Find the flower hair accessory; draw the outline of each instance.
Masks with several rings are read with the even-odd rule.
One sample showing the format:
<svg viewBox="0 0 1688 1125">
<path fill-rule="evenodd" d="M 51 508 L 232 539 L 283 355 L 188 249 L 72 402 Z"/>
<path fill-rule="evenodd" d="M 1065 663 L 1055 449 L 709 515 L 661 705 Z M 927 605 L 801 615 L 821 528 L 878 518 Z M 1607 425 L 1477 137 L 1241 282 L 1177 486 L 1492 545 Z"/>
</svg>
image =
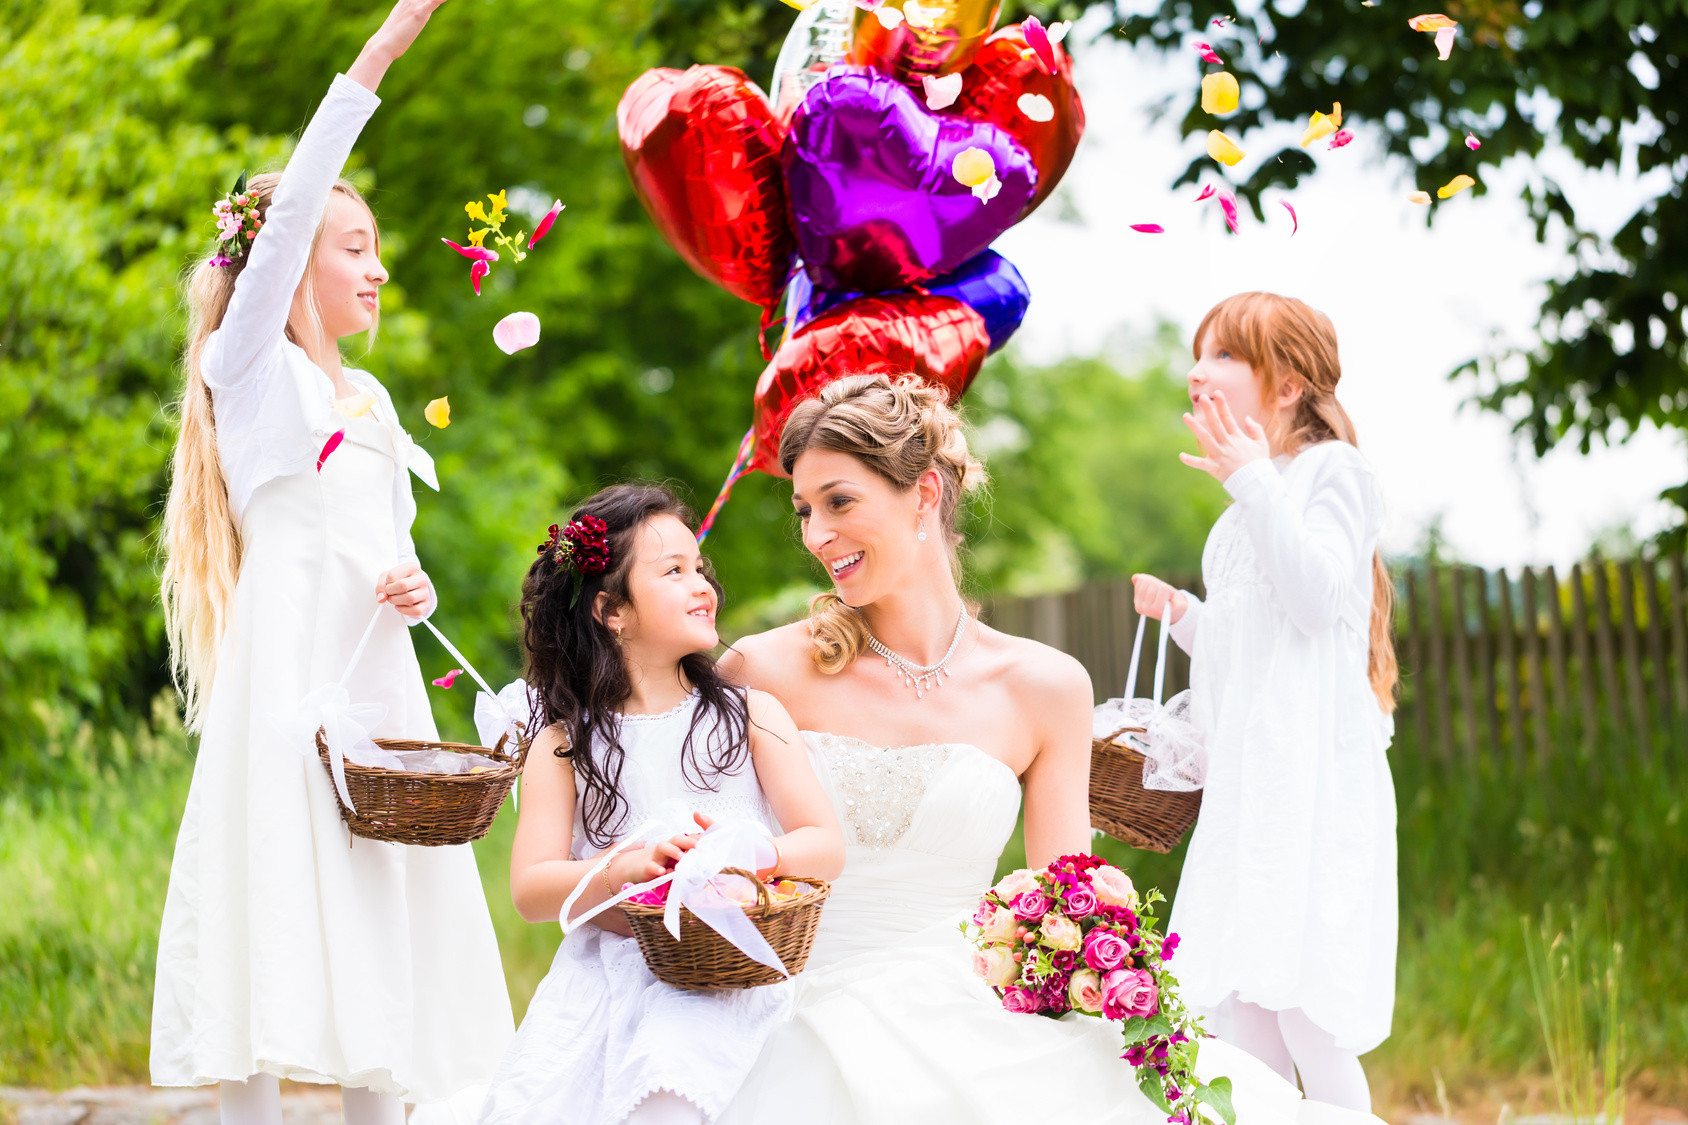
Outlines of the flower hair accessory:
<svg viewBox="0 0 1688 1125">
<path fill-rule="evenodd" d="M 602 574 L 609 568 L 611 558 L 607 537 L 607 524 L 599 517 L 583 515 L 571 520 L 566 526 L 550 525 L 548 542 L 539 545 L 538 554 L 550 557 L 557 566 L 570 568 L 583 576 Z"/>
<path fill-rule="evenodd" d="M 246 174 L 243 170 L 231 191 L 212 206 L 217 225 L 218 243 L 217 252 L 210 260 L 210 265 L 217 267 L 228 266 L 245 255 L 263 222 L 258 210 L 259 198 L 256 191 L 248 191 Z"/>
</svg>

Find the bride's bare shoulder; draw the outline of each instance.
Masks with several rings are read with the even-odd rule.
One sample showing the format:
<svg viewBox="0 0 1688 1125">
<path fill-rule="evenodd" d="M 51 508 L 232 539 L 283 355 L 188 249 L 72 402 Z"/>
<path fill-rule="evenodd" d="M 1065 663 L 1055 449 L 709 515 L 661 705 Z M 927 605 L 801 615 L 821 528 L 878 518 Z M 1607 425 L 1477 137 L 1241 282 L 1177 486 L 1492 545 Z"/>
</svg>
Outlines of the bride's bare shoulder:
<svg viewBox="0 0 1688 1125">
<path fill-rule="evenodd" d="M 722 673 L 733 682 L 779 694 L 777 685 L 809 667 L 810 632 L 807 620 L 801 620 L 774 629 L 740 638 L 729 647 L 718 662 Z"/>
<path fill-rule="evenodd" d="M 993 658 L 994 671 L 1002 686 L 1030 701 L 1067 697 L 1083 698 L 1088 708 L 1091 698 L 1092 687 L 1089 674 L 1081 663 L 1071 656 L 1041 642 L 1001 632 L 981 624 L 981 638 L 986 650 Z"/>
</svg>

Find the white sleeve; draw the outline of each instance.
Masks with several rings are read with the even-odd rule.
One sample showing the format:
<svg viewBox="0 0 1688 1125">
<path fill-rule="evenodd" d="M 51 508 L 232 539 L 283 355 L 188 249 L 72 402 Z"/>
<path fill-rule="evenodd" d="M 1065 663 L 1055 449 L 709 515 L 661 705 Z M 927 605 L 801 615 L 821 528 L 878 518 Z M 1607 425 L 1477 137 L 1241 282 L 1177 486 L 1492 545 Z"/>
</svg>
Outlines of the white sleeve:
<svg viewBox="0 0 1688 1125">
<path fill-rule="evenodd" d="M 1334 627 L 1351 592 L 1368 533 L 1378 519 L 1377 494 L 1369 467 L 1356 455 L 1351 458 L 1337 454 L 1330 464 L 1310 467 L 1318 474 L 1304 509 L 1296 507 L 1285 480 L 1273 462 L 1264 458 L 1248 463 L 1231 474 L 1224 484 L 1240 509 L 1259 564 L 1273 584 L 1292 621 L 1308 635 Z"/>
<path fill-rule="evenodd" d="M 1202 600 L 1190 591 L 1180 590 L 1187 600 L 1186 608 L 1183 614 L 1169 626 L 1169 636 L 1187 654 L 1193 655 L 1193 649 L 1199 616 L 1205 607 Z"/>
<path fill-rule="evenodd" d="M 307 266 L 315 233 L 332 189 L 366 121 L 381 102 L 376 95 L 345 76 L 338 74 L 291 156 L 237 278 L 227 310 L 207 347 L 203 367 L 205 381 L 214 390 L 228 391 L 258 382 L 275 367 L 294 295 Z"/>
</svg>

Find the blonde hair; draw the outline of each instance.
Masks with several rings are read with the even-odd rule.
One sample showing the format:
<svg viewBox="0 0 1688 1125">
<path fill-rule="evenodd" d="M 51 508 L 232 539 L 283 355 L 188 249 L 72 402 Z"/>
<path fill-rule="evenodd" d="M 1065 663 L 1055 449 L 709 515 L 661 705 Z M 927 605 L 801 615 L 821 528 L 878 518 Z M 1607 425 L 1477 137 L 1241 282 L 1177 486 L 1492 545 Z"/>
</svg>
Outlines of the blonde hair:
<svg viewBox="0 0 1688 1125">
<path fill-rule="evenodd" d="M 1264 292 L 1249 292 L 1226 299 L 1209 311 L 1196 331 L 1192 349 L 1198 361 L 1210 330 L 1219 346 L 1250 365 L 1262 381 L 1262 400 L 1273 404 L 1284 385 L 1300 386 L 1301 392 L 1287 417 L 1273 419 L 1272 428 L 1278 447 L 1295 452 L 1308 445 L 1333 440 L 1358 446 L 1353 423 L 1334 395 L 1341 375 L 1336 332 L 1330 318 L 1298 300 Z M 1399 675 L 1393 643 L 1393 584 L 1380 552 L 1374 552 L 1372 605 L 1369 635 L 1368 678 L 1384 712 L 1394 712 Z"/>
<path fill-rule="evenodd" d="M 783 428 L 779 451 L 780 466 L 789 477 L 797 458 L 807 450 L 822 449 L 850 455 L 898 489 L 907 492 L 930 469 L 937 468 L 941 491 L 937 522 L 947 548 L 953 573 L 960 579 L 959 547 L 963 539 L 956 527 L 961 498 L 985 483 L 985 467 L 970 453 L 961 420 L 949 406 L 947 393 L 912 376 L 863 375 L 838 379 L 795 407 Z M 845 604 L 834 592 L 816 594 L 810 606 L 811 656 L 821 673 L 836 674 L 867 649 L 868 632 L 859 611 Z"/>
<path fill-rule="evenodd" d="M 179 426 L 163 523 L 163 563 L 161 590 L 172 676 L 183 701 L 188 729 L 199 730 L 215 673 L 218 650 L 225 629 L 242 558 L 242 542 L 232 511 L 218 451 L 211 395 L 202 373 L 203 348 L 225 315 L 246 256 L 226 266 L 212 266 L 210 253 L 193 265 L 183 289 L 189 327 L 183 359 L 183 389 L 175 407 Z M 303 341 L 289 322 L 287 338 L 309 351 L 323 335 L 316 293 L 315 257 L 326 223 L 326 209 L 312 240 L 311 255 L 301 283 L 307 334 Z M 280 174 L 266 173 L 251 177 L 246 187 L 258 196 L 260 217 L 265 217 Z M 354 184 L 338 179 L 333 190 L 365 203 Z M 367 337 L 372 345 L 377 328 L 373 321 Z M 374 249 L 379 254 L 379 231 L 374 232 Z"/>
</svg>

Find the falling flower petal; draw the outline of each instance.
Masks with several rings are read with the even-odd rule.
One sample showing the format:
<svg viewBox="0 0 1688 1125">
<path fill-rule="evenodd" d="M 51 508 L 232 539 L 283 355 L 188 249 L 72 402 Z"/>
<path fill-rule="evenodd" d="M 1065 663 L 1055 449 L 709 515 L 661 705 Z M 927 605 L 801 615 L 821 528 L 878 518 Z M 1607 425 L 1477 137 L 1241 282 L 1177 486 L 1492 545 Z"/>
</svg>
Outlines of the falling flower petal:
<svg viewBox="0 0 1688 1125">
<path fill-rule="evenodd" d="M 1152 223 L 1142 223 L 1138 224 L 1131 224 L 1130 229 L 1141 233 L 1152 234 L 1159 234 L 1164 233 L 1164 229 L 1161 225 Z"/>
<path fill-rule="evenodd" d="M 1063 20 L 1050 25 L 1046 31 L 1051 44 L 1057 44 L 1062 42 L 1072 26 L 1072 20 Z"/>
<path fill-rule="evenodd" d="M 907 23 L 911 28 L 919 30 L 935 30 L 939 19 L 944 15 L 945 9 L 942 5 L 934 4 L 929 6 L 920 4 L 917 0 L 905 0 L 902 11 Z"/>
<path fill-rule="evenodd" d="M 1228 25 L 1233 22 L 1231 17 L 1223 15 L 1212 17 L 1211 26 L 1218 27 L 1223 27 Z"/>
<path fill-rule="evenodd" d="M 1456 28 L 1458 23 L 1443 13 L 1420 14 L 1408 20 L 1410 29 L 1417 31 L 1433 31 Z"/>
<path fill-rule="evenodd" d="M 362 416 L 373 406 L 375 399 L 374 394 L 363 392 L 348 397 L 334 400 L 333 405 L 336 411 L 347 418 L 354 418 Z"/>
<path fill-rule="evenodd" d="M 1422 205 L 1429 205 L 1431 202 L 1431 197 L 1428 192 L 1420 190 L 1411 192 L 1407 198 L 1409 202 Z"/>
<path fill-rule="evenodd" d="M 1477 139 L 1474 135 L 1468 132 L 1465 138 L 1465 142 L 1468 148 L 1475 151 L 1481 147 L 1481 141 Z"/>
<path fill-rule="evenodd" d="M 923 77 L 922 82 L 927 108 L 934 111 L 942 110 L 952 105 L 962 92 L 963 78 L 959 71 L 941 77 L 929 75 Z"/>
<path fill-rule="evenodd" d="M 989 151 L 978 147 L 968 147 L 957 154 L 952 163 L 952 174 L 957 181 L 967 187 L 975 187 L 994 177 L 996 171 L 993 158 Z"/>
<path fill-rule="evenodd" d="M 1207 140 L 1207 152 L 1210 157 L 1228 166 L 1235 166 L 1246 154 L 1233 140 L 1219 130 L 1210 130 Z"/>
<path fill-rule="evenodd" d="M 500 260 L 497 251 L 479 246 L 463 246 L 443 237 L 441 241 L 448 245 L 464 257 L 481 262 L 490 262 Z"/>
<path fill-rule="evenodd" d="M 1450 57 L 1457 33 L 1457 28 L 1444 28 L 1435 33 L 1435 43 L 1440 60 L 1445 61 Z"/>
<path fill-rule="evenodd" d="M 1035 51 L 1046 72 L 1051 75 L 1057 74 L 1057 66 L 1052 43 L 1047 31 L 1036 16 L 1028 16 L 1021 25 L 1023 35 L 1027 45 Z"/>
<path fill-rule="evenodd" d="M 1000 191 L 1002 184 L 994 173 L 983 182 L 972 187 L 972 194 L 982 202 L 987 202 L 994 197 Z"/>
<path fill-rule="evenodd" d="M 327 459 L 341 444 L 345 435 L 345 430 L 339 430 L 328 437 L 319 453 L 316 463 L 316 470 L 320 473 L 324 463 Z"/>
<path fill-rule="evenodd" d="M 560 213 L 565 207 L 558 198 L 541 219 L 528 243 L 529 249 L 549 232 Z"/>
<path fill-rule="evenodd" d="M 1209 44 L 1204 42 L 1198 42 L 1194 46 L 1205 62 L 1217 65 L 1223 65 L 1223 60 L 1217 55 Z"/>
<path fill-rule="evenodd" d="M 1294 207 L 1286 200 L 1280 200 L 1281 205 L 1288 211 L 1292 219 L 1292 237 L 1298 232 L 1299 224 L 1297 214 Z"/>
<path fill-rule="evenodd" d="M 1239 102 L 1239 85 L 1237 79 L 1229 72 L 1221 71 L 1205 75 L 1201 81 L 1201 106 L 1205 112 L 1216 115 L 1228 114 L 1236 110 Z"/>
<path fill-rule="evenodd" d="M 1205 186 L 1193 202 L 1201 202 L 1213 196 L 1216 190 L 1214 186 L 1210 184 Z"/>
<path fill-rule="evenodd" d="M 463 673 L 463 669 L 458 668 L 454 668 L 444 675 L 431 681 L 434 686 L 444 689 L 452 689 L 456 678 Z"/>
<path fill-rule="evenodd" d="M 1342 129 L 1333 134 L 1330 139 L 1329 148 L 1334 149 L 1346 146 L 1353 140 L 1353 136 L 1351 132 L 1345 129 Z"/>
<path fill-rule="evenodd" d="M 1314 111 L 1304 132 L 1300 142 L 1301 147 L 1306 148 L 1314 141 L 1334 134 L 1338 130 L 1339 120 L 1335 117 L 1330 116 L 1318 111 Z"/>
<path fill-rule="evenodd" d="M 540 338 L 541 326 L 538 316 L 530 312 L 521 311 L 512 313 L 501 319 L 493 328 L 493 338 L 496 345 L 508 355 L 535 345 Z"/>
<path fill-rule="evenodd" d="M 471 267 L 471 281 L 474 291 L 477 296 L 481 295 L 481 280 L 489 274 L 491 266 L 485 261 L 475 261 Z"/>
<path fill-rule="evenodd" d="M 862 10 L 871 12 L 876 10 L 883 4 L 884 0 L 855 0 L 855 6 Z"/>
<path fill-rule="evenodd" d="M 1462 174 L 1455 177 L 1445 185 L 1438 189 L 1437 194 L 1438 198 L 1446 199 L 1475 185 L 1476 181 L 1469 175 Z"/>
<path fill-rule="evenodd" d="M 1051 121 L 1054 116 L 1054 106 L 1048 97 L 1040 94 L 1028 93 L 1021 95 L 1016 103 L 1018 109 L 1030 120 L 1041 123 Z"/>
<path fill-rule="evenodd" d="M 1227 191 L 1219 195 L 1219 200 L 1227 225 L 1234 234 L 1238 231 L 1238 213 L 1234 195 Z"/>
<path fill-rule="evenodd" d="M 464 209 L 471 220 L 482 222 L 484 223 L 489 221 L 482 205 L 477 199 L 466 204 Z"/>
<path fill-rule="evenodd" d="M 904 15 L 901 10 L 883 5 L 872 10 L 873 14 L 884 29 L 889 30 L 895 30 L 904 20 Z"/>
<path fill-rule="evenodd" d="M 441 397 L 429 402 L 425 408 L 424 413 L 425 420 L 434 427 L 443 429 L 450 424 L 450 405 L 447 397 Z"/>
</svg>

